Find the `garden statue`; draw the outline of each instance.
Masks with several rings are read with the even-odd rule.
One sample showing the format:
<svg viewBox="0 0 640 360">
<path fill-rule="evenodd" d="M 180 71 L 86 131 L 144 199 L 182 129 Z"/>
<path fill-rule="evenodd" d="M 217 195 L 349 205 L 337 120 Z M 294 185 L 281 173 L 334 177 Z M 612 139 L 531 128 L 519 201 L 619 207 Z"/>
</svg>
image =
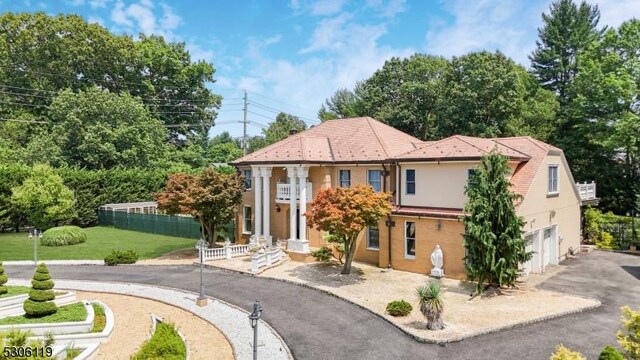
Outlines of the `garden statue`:
<svg viewBox="0 0 640 360">
<path fill-rule="evenodd" d="M 439 278 L 444 276 L 444 270 L 442 269 L 443 263 L 443 253 L 439 245 L 438 246 L 437 244 L 435 249 L 431 255 L 431 260 L 433 267 L 431 271 L 431 276 Z"/>
</svg>

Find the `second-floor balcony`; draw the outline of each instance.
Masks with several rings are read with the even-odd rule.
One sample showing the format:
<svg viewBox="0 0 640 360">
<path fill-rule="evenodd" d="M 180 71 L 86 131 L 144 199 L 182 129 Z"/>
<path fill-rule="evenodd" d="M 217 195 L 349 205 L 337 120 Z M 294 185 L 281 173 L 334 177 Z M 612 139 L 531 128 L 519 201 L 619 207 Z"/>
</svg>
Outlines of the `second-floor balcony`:
<svg viewBox="0 0 640 360">
<path fill-rule="evenodd" d="M 277 183 L 276 194 L 275 200 L 278 202 L 285 203 L 290 201 L 292 194 L 291 188 L 290 184 L 286 183 Z M 313 198 L 312 189 L 312 185 L 309 181 L 306 184 L 306 199 L 309 203 Z M 300 199 L 300 188 L 298 184 L 296 184 L 295 189 L 295 196 L 297 201 L 301 200 Z"/>
<path fill-rule="evenodd" d="M 576 187 L 578 190 L 579 195 L 582 202 L 594 201 L 598 200 L 597 196 L 596 195 L 596 183 L 594 182 L 588 183 L 584 182 L 586 183 L 578 183 L 577 182 Z"/>
</svg>

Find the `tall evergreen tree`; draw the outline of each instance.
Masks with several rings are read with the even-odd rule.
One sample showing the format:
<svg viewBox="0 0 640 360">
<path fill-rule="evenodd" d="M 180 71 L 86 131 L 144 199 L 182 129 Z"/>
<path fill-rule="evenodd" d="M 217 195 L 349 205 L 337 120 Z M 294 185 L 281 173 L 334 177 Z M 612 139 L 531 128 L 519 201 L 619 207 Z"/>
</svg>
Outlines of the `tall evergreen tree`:
<svg viewBox="0 0 640 360">
<path fill-rule="evenodd" d="M 600 12 L 597 5 L 591 5 L 583 0 L 578 7 L 572 0 L 557 0 L 551 4 L 549 14 L 542 13 L 543 27 L 538 29 L 539 39 L 536 43 L 537 47 L 530 56 L 533 71 L 543 86 L 550 90 L 555 91 L 559 97 L 561 104 L 565 104 L 567 100 L 567 88 L 578 72 L 578 62 L 579 56 L 601 33 L 597 28 L 600 16 Z"/>
<path fill-rule="evenodd" d="M 465 260 L 465 266 L 470 280 L 477 281 L 477 292 L 481 293 L 485 287 L 485 283 L 492 287 L 513 286 L 517 278 L 519 265 L 531 259 L 533 252 L 526 252 L 526 245 L 522 235 L 522 228 L 524 221 L 516 213 L 514 202 L 521 197 L 511 192 L 508 177 L 510 171 L 507 158 L 495 152 L 493 152 L 483 158 L 473 178 L 466 187 L 465 192 L 468 198 L 465 210 L 464 227 L 465 225 L 464 242 L 467 253 Z"/>
</svg>

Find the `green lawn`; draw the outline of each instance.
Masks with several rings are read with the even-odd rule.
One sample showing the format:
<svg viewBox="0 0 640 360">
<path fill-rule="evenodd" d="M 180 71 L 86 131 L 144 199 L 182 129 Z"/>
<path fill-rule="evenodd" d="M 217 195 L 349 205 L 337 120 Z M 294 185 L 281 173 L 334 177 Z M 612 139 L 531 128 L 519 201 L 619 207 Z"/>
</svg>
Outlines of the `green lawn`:
<svg viewBox="0 0 640 360">
<path fill-rule="evenodd" d="M 2 298 L 14 296 L 24 294 L 28 294 L 31 289 L 30 287 L 22 286 L 6 286 L 8 290 L 8 293 L 1 295 L 0 294 L 0 298 Z"/>
<path fill-rule="evenodd" d="M 46 323 L 77 322 L 86 320 L 87 316 L 88 315 L 83 303 L 78 302 L 59 307 L 57 312 L 53 314 L 37 318 L 30 318 L 23 315 L 8 317 L 0 319 L 0 325 L 14 325 L 23 324 Z"/>
<path fill-rule="evenodd" d="M 131 249 L 138 253 L 140 259 L 154 258 L 175 250 L 194 247 L 197 240 L 130 231 L 107 227 L 93 227 L 84 229 L 88 238 L 85 243 L 67 246 L 55 247 L 38 246 L 38 260 L 102 260 L 112 250 L 117 249 L 124 250 Z M 27 233 L 0 233 L 0 261 L 23 260 L 33 260 L 33 240 L 29 241 Z"/>
</svg>

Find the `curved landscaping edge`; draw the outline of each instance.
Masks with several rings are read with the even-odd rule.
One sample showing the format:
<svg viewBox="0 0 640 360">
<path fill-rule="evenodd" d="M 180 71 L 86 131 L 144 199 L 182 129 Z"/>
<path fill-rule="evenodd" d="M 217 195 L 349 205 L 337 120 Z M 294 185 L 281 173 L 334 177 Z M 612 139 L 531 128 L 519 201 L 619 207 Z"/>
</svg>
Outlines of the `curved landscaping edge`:
<svg viewBox="0 0 640 360">
<path fill-rule="evenodd" d="M 160 299 L 148 296 L 140 295 L 133 295 L 123 292 L 117 292 L 102 290 L 90 290 L 74 288 L 73 286 L 61 286 L 60 289 L 75 290 L 89 292 L 112 294 L 131 296 L 157 301 L 166 305 L 176 307 L 191 313 L 195 316 L 210 324 L 218 330 L 225 338 L 231 346 L 234 358 L 238 358 L 236 346 L 226 333 L 221 328 L 204 317 L 183 306 Z M 98 281 L 104 283 L 116 284 L 124 287 L 134 285 L 142 287 L 155 288 L 191 295 L 197 297 L 198 293 L 176 288 L 169 287 L 158 285 L 151 285 L 139 283 L 112 281 Z M 261 319 L 260 324 L 266 326 L 281 344 L 281 348 L 286 354 L 288 359 L 294 359 L 289 346 L 279 333 L 268 323 Z M 210 300 L 215 301 L 246 314 L 248 319 L 249 312 L 240 307 L 217 298 L 209 296 L 205 296 Z M 56 281 L 60 283 L 69 282 L 75 282 L 91 284 L 97 282 L 89 280 L 75 280 L 65 279 Z M 31 280 L 11 278 L 9 282 L 13 284 L 18 283 L 27 283 Z"/>
<path fill-rule="evenodd" d="M 351 300 L 331 292 L 327 290 L 318 288 L 308 284 L 296 282 L 291 280 L 278 278 L 267 276 L 256 276 L 260 274 L 249 273 L 232 269 L 218 267 L 211 265 L 204 265 L 213 269 L 227 271 L 248 276 L 264 279 L 279 281 L 299 286 L 317 291 L 334 297 L 356 306 L 370 313 L 392 325 L 406 335 L 421 343 L 434 344 L 444 344 L 458 342 L 474 337 L 530 325 L 560 317 L 576 314 L 595 309 L 602 305 L 601 301 L 597 299 L 580 295 L 562 293 L 555 291 L 547 291 L 556 293 L 578 297 L 590 300 L 597 303 L 590 306 L 532 319 L 522 322 L 483 330 L 470 334 L 443 340 L 437 340 L 419 336 L 405 329 L 401 326 L 395 323 L 383 315 Z"/>
</svg>

